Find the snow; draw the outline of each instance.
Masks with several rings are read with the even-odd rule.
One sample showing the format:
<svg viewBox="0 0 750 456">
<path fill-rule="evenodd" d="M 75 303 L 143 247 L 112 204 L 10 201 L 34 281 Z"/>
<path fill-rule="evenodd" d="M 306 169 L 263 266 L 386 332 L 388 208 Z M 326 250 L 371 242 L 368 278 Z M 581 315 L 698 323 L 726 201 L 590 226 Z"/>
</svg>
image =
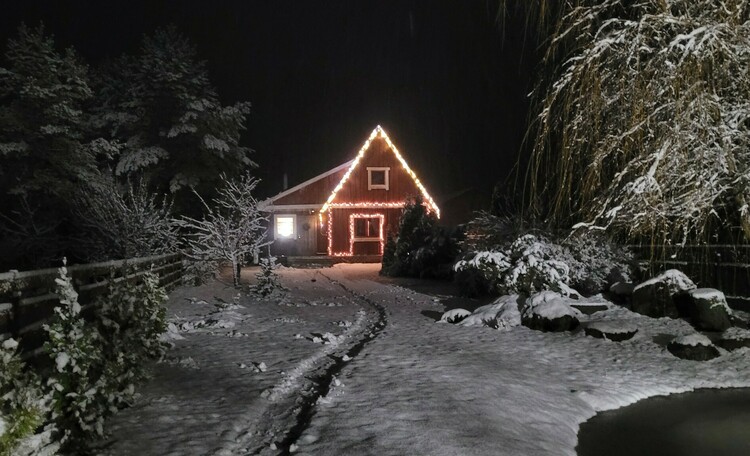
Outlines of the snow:
<svg viewBox="0 0 750 456">
<path fill-rule="evenodd" d="M 745 329 L 736 327 L 732 327 L 727 329 L 722 333 L 721 338 L 727 340 L 750 340 L 750 330 Z"/>
<path fill-rule="evenodd" d="M 634 291 L 654 284 L 658 282 L 665 282 L 671 294 L 692 290 L 698 287 L 685 275 L 685 274 L 678 270 L 674 269 L 670 269 L 659 275 L 636 286 Z"/>
<path fill-rule="evenodd" d="M 139 401 L 106 423 L 112 436 L 102 455 L 154 454 L 165 455 L 196 454 L 278 454 L 284 433 L 294 425 L 297 401 L 310 391 L 309 378 L 334 357 L 345 361 L 330 383 L 328 394 L 317 399 L 311 420 L 293 444 L 297 454 L 407 455 L 575 455 L 579 425 L 598 412 L 625 406 L 648 397 L 689 391 L 699 388 L 750 387 L 750 349 L 742 348 L 701 363 L 681 360 L 665 350 L 669 339 L 696 333 L 685 320 L 648 318 L 616 305 L 592 315 L 578 315 L 584 326 L 599 321 L 640 329 L 632 339 L 616 344 L 585 336 L 582 330 L 566 333 L 546 333 L 519 326 L 493 331 L 458 325 L 434 324 L 434 313 L 443 307 L 430 296 L 380 282 L 376 275 L 380 265 L 340 265 L 323 271 L 283 269 L 279 276 L 289 291 L 285 299 L 259 300 L 243 293 L 240 312 L 245 318 L 234 328 L 249 335 L 244 338 L 226 337 L 226 330 L 184 332 L 168 356 L 195 359 L 200 371 L 166 363 L 156 365 L 153 380 L 142 388 Z M 185 321 L 207 319 L 208 306 L 195 306 L 185 296 L 214 301 L 214 296 L 231 296 L 235 289 L 216 283 L 204 287 L 177 289 L 171 297 L 170 318 Z M 371 332 L 379 317 L 372 304 L 384 308 L 384 328 L 358 353 L 348 351 L 352 343 Z M 307 338 L 294 338 L 295 334 L 323 334 L 346 335 L 336 346 L 311 343 Z M 512 309 L 511 298 L 477 309 L 476 315 Z M 239 362 L 248 366 L 265 362 L 266 373 L 237 368 Z M 341 307 L 313 306 L 310 302 L 341 302 Z M 269 392 L 278 392 L 275 402 L 267 400 Z M 345 330 L 335 322 L 354 322 Z"/>
<path fill-rule="evenodd" d="M 518 308 L 519 295 L 507 295 L 499 298 L 491 304 L 479 307 L 470 315 L 462 321 L 458 323 L 461 326 L 484 326 L 493 325 L 498 329 L 508 329 L 521 324 L 521 315 Z"/>
<path fill-rule="evenodd" d="M 689 291 L 690 296 L 696 299 L 700 299 L 708 301 L 714 301 L 710 308 L 717 307 L 722 307 L 726 310 L 728 314 L 732 315 L 732 312 L 728 305 L 727 306 L 726 299 L 724 293 L 718 290 L 710 288 L 697 288 Z"/>
<path fill-rule="evenodd" d="M 711 346 L 712 344 L 711 340 L 703 334 L 698 333 L 694 333 L 675 338 L 672 342 L 679 345 L 688 346 Z"/>
<path fill-rule="evenodd" d="M 70 358 L 68 354 L 64 352 L 59 352 L 61 353 L 58 353 L 55 359 L 56 369 L 57 367 L 58 372 L 62 372 L 69 362 Z"/>
<path fill-rule="evenodd" d="M 441 317 L 440 322 L 454 323 L 462 320 L 472 314 L 468 310 L 457 308 L 459 309 L 453 309 L 445 312 Z"/>
<path fill-rule="evenodd" d="M 637 328 L 634 324 L 626 322 L 618 321 L 596 321 L 587 325 L 588 328 L 594 329 L 606 334 L 620 334 L 631 333 L 637 330 Z"/>
<path fill-rule="evenodd" d="M 582 313 L 576 309 L 571 307 L 568 301 L 559 294 L 551 291 L 544 291 L 533 295 L 527 299 L 523 311 L 523 317 L 529 317 L 536 315 L 548 319 L 554 319 L 566 316 L 579 317 Z"/>
<path fill-rule="evenodd" d="M 15 339 L 11 338 L 5 340 L 2 344 L 2 348 L 9 351 L 14 350 L 18 347 L 18 343 Z"/>
</svg>

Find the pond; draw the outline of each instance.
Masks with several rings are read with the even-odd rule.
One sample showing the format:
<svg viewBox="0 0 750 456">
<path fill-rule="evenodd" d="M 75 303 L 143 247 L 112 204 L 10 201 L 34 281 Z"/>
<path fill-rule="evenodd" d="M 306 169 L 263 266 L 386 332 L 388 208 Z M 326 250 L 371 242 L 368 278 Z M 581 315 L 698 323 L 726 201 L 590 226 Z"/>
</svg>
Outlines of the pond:
<svg viewBox="0 0 750 456">
<path fill-rule="evenodd" d="M 648 456 L 652 455 L 665 456 L 727 456 L 750 455 L 750 388 L 717 390 L 705 389 L 683 394 L 645 399 L 625 408 L 600 413 L 581 425 L 577 450 L 579 456 L 614 456 L 627 455 Z"/>
</svg>

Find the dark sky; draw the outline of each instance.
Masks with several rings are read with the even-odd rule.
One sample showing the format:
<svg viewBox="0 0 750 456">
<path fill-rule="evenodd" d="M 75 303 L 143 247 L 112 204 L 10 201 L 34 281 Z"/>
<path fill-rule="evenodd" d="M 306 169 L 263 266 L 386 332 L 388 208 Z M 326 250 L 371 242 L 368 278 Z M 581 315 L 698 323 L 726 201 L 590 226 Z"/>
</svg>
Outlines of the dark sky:
<svg viewBox="0 0 750 456">
<path fill-rule="evenodd" d="M 0 38 L 4 44 L 22 21 L 32 26 L 42 21 L 61 47 L 73 46 L 92 66 L 105 58 L 138 51 L 142 35 L 166 24 L 175 24 L 197 47 L 200 57 L 209 61 L 210 77 L 225 104 L 240 100 L 251 101 L 253 109 L 243 142 L 256 150 L 257 173 L 264 181 L 261 191 L 267 195 L 281 190 L 281 177 L 286 171 L 291 186 L 351 159 L 374 126 L 381 124 L 437 199 L 472 186 L 488 199 L 494 183 L 507 177 L 516 161 L 527 122 L 527 97 L 533 77 L 534 62 L 519 21 L 510 20 L 503 31 L 496 21 L 497 6 L 493 0 L 385 0 L 289 1 L 285 0 L 185 1 L 24 1 L 5 5 L 0 20 Z"/>
</svg>

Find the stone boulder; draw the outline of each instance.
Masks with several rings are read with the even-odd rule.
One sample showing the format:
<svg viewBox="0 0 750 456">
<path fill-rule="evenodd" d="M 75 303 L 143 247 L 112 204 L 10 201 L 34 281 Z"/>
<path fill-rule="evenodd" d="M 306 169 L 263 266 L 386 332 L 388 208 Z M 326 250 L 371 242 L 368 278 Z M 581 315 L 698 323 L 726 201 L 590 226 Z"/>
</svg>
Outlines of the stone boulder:
<svg viewBox="0 0 750 456">
<path fill-rule="evenodd" d="M 500 297 L 491 304 L 479 307 L 474 312 L 459 323 L 460 326 L 485 326 L 497 329 L 508 329 L 521 325 L 521 315 L 519 309 L 519 296 L 514 294 Z"/>
<path fill-rule="evenodd" d="M 690 299 L 686 302 L 688 318 L 696 329 L 708 331 L 724 331 L 732 326 L 730 319 L 731 311 L 727 304 L 724 294 L 719 290 L 708 288 L 692 289 L 688 293 Z"/>
<path fill-rule="evenodd" d="M 673 269 L 640 284 L 633 289 L 631 308 L 635 312 L 655 318 L 666 317 L 678 317 L 681 313 L 678 309 L 685 300 L 688 291 L 698 287 L 683 273 Z"/>
<path fill-rule="evenodd" d="M 685 336 L 677 337 L 670 342 L 667 346 L 668 351 L 678 358 L 697 361 L 706 361 L 718 357 L 720 354 L 718 350 L 705 335 L 697 333 Z"/>
<path fill-rule="evenodd" d="M 723 348 L 730 351 L 745 347 L 750 348 L 750 330 L 738 328 L 729 328 L 722 333 L 721 337 L 717 342 L 718 345 Z"/>
<path fill-rule="evenodd" d="M 639 330 L 631 324 L 622 322 L 617 322 L 601 321 L 591 323 L 584 328 L 585 335 L 593 337 L 605 339 L 617 342 L 631 339 Z"/>
<path fill-rule="evenodd" d="M 576 309 L 570 306 L 566 300 L 558 293 L 550 291 L 546 291 L 536 294 L 527 299 L 524 306 L 521 317 L 521 321 L 524 326 L 537 330 L 553 332 L 558 332 L 574 330 L 579 326 L 579 318 L 582 314 Z"/>
<path fill-rule="evenodd" d="M 444 312 L 439 322 L 455 324 L 460 322 L 472 314 L 468 310 L 457 308 Z"/>
</svg>

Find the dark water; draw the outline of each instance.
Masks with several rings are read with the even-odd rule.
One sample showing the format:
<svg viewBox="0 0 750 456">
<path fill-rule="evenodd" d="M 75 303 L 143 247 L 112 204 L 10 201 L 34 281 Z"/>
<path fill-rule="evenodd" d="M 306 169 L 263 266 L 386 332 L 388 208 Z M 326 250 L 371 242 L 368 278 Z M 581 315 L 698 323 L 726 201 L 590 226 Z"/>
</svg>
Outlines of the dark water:
<svg viewBox="0 0 750 456">
<path fill-rule="evenodd" d="M 601 413 L 581 425 L 577 450 L 579 456 L 652 456 L 750 456 L 750 388 L 718 390 L 707 389 L 683 394 L 650 398 L 620 409 Z"/>
</svg>

